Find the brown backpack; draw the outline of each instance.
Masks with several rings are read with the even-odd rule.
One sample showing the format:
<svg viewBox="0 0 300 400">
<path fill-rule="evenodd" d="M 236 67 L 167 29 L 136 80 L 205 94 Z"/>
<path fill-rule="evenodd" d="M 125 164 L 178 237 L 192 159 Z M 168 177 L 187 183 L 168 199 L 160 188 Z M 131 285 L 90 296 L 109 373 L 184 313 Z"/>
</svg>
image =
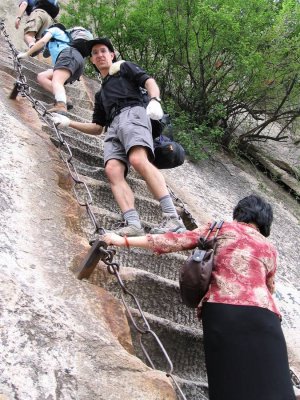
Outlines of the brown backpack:
<svg viewBox="0 0 300 400">
<path fill-rule="evenodd" d="M 224 222 L 223 220 L 217 223 L 216 221 L 212 222 L 205 237 L 200 237 L 199 239 L 198 246 L 182 266 L 180 270 L 179 279 L 180 292 L 183 303 L 190 308 L 196 308 L 206 293 L 210 284 L 211 274 L 213 267 L 213 262 L 217 236 Z M 216 229 L 215 233 L 211 239 L 209 238 L 215 227 Z"/>
</svg>

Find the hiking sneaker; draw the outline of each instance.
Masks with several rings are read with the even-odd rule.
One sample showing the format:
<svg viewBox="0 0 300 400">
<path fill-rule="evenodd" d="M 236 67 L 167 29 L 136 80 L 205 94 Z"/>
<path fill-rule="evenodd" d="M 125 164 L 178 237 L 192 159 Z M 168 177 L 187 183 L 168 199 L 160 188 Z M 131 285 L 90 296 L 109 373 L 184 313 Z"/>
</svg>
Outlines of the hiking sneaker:
<svg viewBox="0 0 300 400">
<path fill-rule="evenodd" d="M 47 111 L 51 113 L 56 113 L 64 115 L 68 114 L 67 113 L 67 108 L 66 103 L 65 103 L 62 101 L 57 101 L 56 104 L 49 109 Z"/>
<path fill-rule="evenodd" d="M 105 231 L 108 232 L 114 233 L 120 236 L 126 236 L 130 237 L 137 236 L 144 236 L 145 234 L 144 230 L 143 228 L 139 228 L 134 225 L 128 225 L 125 221 L 120 224 L 115 228 Z"/>
<path fill-rule="evenodd" d="M 152 228 L 150 231 L 151 234 L 160 234 L 164 233 L 169 232 L 181 233 L 186 231 L 187 230 L 184 225 L 181 219 L 180 219 L 176 216 L 167 213 L 163 213 L 163 219 L 161 224 L 157 226 Z"/>
</svg>

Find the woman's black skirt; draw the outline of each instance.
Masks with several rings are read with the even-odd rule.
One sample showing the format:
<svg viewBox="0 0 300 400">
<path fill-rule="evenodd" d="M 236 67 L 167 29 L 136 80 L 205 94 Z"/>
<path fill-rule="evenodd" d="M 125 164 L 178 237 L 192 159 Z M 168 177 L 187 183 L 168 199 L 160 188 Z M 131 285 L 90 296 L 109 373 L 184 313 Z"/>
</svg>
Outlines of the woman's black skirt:
<svg viewBox="0 0 300 400">
<path fill-rule="evenodd" d="M 212 303 L 205 303 L 203 306 L 202 315 L 205 355 L 208 379 L 210 400 L 295 400 L 292 384 L 289 372 L 286 344 L 281 327 L 280 320 L 276 314 L 266 309 L 252 306 L 241 306 Z"/>
</svg>

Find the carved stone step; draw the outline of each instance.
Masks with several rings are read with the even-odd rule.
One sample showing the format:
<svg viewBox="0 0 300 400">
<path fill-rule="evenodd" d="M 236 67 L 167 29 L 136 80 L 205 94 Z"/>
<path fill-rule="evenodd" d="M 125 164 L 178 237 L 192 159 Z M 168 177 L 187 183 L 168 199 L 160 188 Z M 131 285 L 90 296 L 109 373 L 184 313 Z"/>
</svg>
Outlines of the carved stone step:
<svg viewBox="0 0 300 400">
<path fill-rule="evenodd" d="M 5 72 L 13 77 L 17 78 L 17 74 L 16 72 L 13 68 L 13 64 L 8 60 L 6 60 L 0 59 L 0 70 L 4 71 Z"/>
<path fill-rule="evenodd" d="M 92 109 L 92 104 L 89 99 L 86 93 L 82 89 L 80 85 L 68 84 L 64 86 L 69 97 L 75 100 L 86 101 L 87 107 L 88 109 Z M 22 71 L 22 73 L 26 76 L 27 80 L 30 80 L 34 85 L 34 83 L 39 87 L 40 87 L 37 81 L 37 72 L 29 67 L 28 69 L 28 67 L 24 65 Z M 47 67 L 50 68 L 50 66 Z M 46 67 L 45 70 L 47 69 Z"/>
<path fill-rule="evenodd" d="M 127 290 L 135 294 L 138 299 L 140 305 L 144 311 L 155 315 L 158 317 L 166 319 L 176 323 L 190 327 L 197 327 L 199 324 L 195 314 L 195 310 L 188 308 L 182 304 L 179 289 L 179 284 L 174 281 L 160 277 L 148 272 L 131 268 L 126 268 L 120 265 L 120 274 Z M 90 278 L 90 282 L 103 287 L 113 293 L 117 298 L 121 297 L 120 287 L 116 279 L 111 279 L 103 280 L 103 270 L 96 268 Z M 126 297 L 130 307 L 137 308 L 130 295 Z"/>
<path fill-rule="evenodd" d="M 158 202 L 152 198 L 136 195 L 135 198 L 135 207 L 139 214 L 141 219 L 148 223 L 156 224 L 160 222 L 162 218 L 162 214 L 161 209 Z M 112 212 L 119 213 L 120 209 L 113 196 L 109 185 L 103 182 L 99 182 L 99 187 L 98 196 L 94 198 L 97 203 L 103 208 L 107 209 L 107 210 Z M 81 188 L 78 189 L 79 193 L 81 192 Z"/>
<path fill-rule="evenodd" d="M 108 183 L 108 181 L 103 168 L 98 168 L 98 175 L 99 179 L 98 180 L 85 176 L 83 178 L 87 184 L 92 194 L 95 198 L 99 198 L 99 191 L 104 190 L 100 181 Z M 137 179 L 136 177 L 132 177 L 130 172 L 127 177 L 127 181 L 132 189 L 137 195 L 152 198 L 152 196 L 147 187 L 146 183 L 141 179 Z M 81 174 L 83 163 L 80 163 L 77 160 L 73 163 Z M 82 171 L 85 172 L 85 170 Z"/>
<path fill-rule="evenodd" d="M 156 275 L 167 279 L 172 280 L 177 282 L 179 277 L 179 270 L 181 266 L 187 257 L 187 255 L 175 253 L 165 254 L 161 255 L 157 255 L 152 252 L 142 249 L 133 248 L 128 251 L 128 249 L 122 248 L 118 248 L 116 254 L 114 258 L 118 263 L 124 267 L 130 267 L 147 271 Z"/>
<path fill-rule="evenodd" d="M 180 387 L 183 392 L 188 400 L 209 400 L 208 393 L 208 385 L 206 382 L 198 381 L 186 380 L 178 378 L 177 380 Z"/>
<path fill-rule="evenodd" d="M 178 272 L 176 269 L 172 272 L 169 265 L 164 265 L 162 261 L 164 257 L 167 260 L 178 260 L 181 266 L 182 263 L 190 253 L 190 251 L 184 251 L 158 256 L 141 249 L 131 249 L 132 253 L 146 252 L 142 255 L 147 258 L 150 257 L 147 264 L 145 261 L 146 266 L 145 270 L 152 271 L 160 271 L 162 272 L 157 274 L 168 278 L 177 280 Z M 114 230 L 123 220 L 121 211 L 117 212 L 112 212 L 106 209 L 99 207 L 96 199 L 92 197 L 93 203 L 91 208 L 97 222 L 98 226 L 106 230 Z M 81 224 L 81 228 L 89 241 L 94 237 L 95 228 L 87 214 L 82 219 Z M 149 232 L 152 227 L 157 225 L 157 221 L 152 223 L 141 218 L 141 222 L 146 234 Z M 87 195 L 86 191 L 82 190 L 82 195 L 86 196 L 78 199 L 83 202 Z M 130 265 L 130 260 L 126 261 L 126 254 L 123 254 L 123 259 L 128 267 Z M 136 268 L 143 268 L 143 263 L 138 259 L 134 262 L 142 264 L 141 266 Z M 127 255 L 131 260 L 131 254 Z"/>
<path fill-rule="evenodd" d="M 44 62 L 39 61 L 37 58 L 32 57 L 28 57 L 21 60 L 22 67 L 23 66 L 32 71 L 36 74 L 45 70 L 51 68 L 51 65 Z"/>
<path fill-rule="evenodd" d="M 59 130 L 60 134 L 64 140 L 69 146 L 72 152 L 76 152 L 77 156 L 81 150 L 83 154 L 82 156 L 85 160 L 89 155 L 93 155 L 101 159 L 101 165 L 103 165 L 102 151 L 101 150 L 102 145 L 101 141 L 95 142 L 95 144 L 91 144 L 86 140 L 82 141 L 82 135 L 80 135 L 75 130 L 73 135 L 71 135 Z M 57 145 L 59 142 L 57 136 L 54 136 L 54 131 L 48 127 L 48 131 L 50 132 L 53 143 Z M 86 165 L 85 163 L 81 163 L 79 160 L 75 160 L 82 165 Z"/>
<path fill-rule="evenodd" d="M 85 134 L 79 131 L 72 128 L 59 128 L 59 132 L 66 141 L 75 147 L 80 147 L 85 151 L 90 151 L 97 154 L 102 156 L 103 146 L 103 136 L 99 135 L 91 135 Z M 55 138 L 55 133 L 53 129 L 45 125 L 42 130 L 46 132 Z M 84 119 L 80 119 L 80 121 L 84 121 Z M 86 148 L 85 145 L 90 145 Z"/>
<path fill-rule="evenodd" d="M 74 142 L 74 140 L 66 141 L 68 144 L 73 156 L 75 157 L 73 158 L 81 161 L 81 162 L 86 164 L 87 166 L 102 167 L 104 166 L 103 158 L 100 154 L 102 153 L 96 151 L 94 147 L 92 153 L 90 153 L 79 148 L 78 145 L 80 143 L 76 143 L 76 138 Z M 60 143 L 57 137 L 55 136 L 51 136 L 51 140 L 56 146 Z M 82 147 L 86 146 L 90 149 L 89 145 L 86 142 Z M 74 145 L 71 143 L 75 143 L 76 144 Z"/>
<path fill-rule="evenodd" d="M 203 344 L 202 326 L 199 321 L 197 329 L 180 325 L 144 312 L 144 314 L 151 328 L 155 333 L 165 349 L 173 365 L 173 373 L 176 378 L 179 385 L 188 399 L 196 399 L 207 398 L 208 394 L 208 390 Z M 140 337 L 142 337 L 142 342 L 146 349 L 156 369 L 164 371 L 168 371 L 169 365 L 161 349 L 156 341 L 151 334 L 140 335 L 131 321 L 131 317 L 127 317 L 130 324 L 134 348 L 137 356 L 150 366 L 142 350 L 140 343 Z M 129 308 L 135 323 L 140 328 L 144 328 L 143 320 L 138 310 Z"/>
<path fill-rule="evenodd" d="M 51 105 L 54 103 L 54 96 L 50 93 L 46 91 L 39 85 L 37 81 L 27 78 L 27 82 L 32 90 L 32 96 L 39 100 L 43 101 Z M 92 119 L 92 111 L 93 107 L 92 103 L 88 100 L 69 96 L 66 90 L 68 97 L 72 102 L 73 106 L 72 112 L 73 114 L 82 113 L 82 109 L 86 110 L 87 115 L 86 116 L 87 119 L 90 120 Z"/>
</svg>

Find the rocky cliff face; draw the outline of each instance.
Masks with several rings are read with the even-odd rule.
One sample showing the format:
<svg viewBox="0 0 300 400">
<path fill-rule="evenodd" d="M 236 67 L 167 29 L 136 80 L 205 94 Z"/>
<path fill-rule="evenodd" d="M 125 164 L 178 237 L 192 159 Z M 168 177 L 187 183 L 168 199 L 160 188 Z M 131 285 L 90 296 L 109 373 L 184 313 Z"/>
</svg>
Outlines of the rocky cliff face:
<svg viewBox="0 0 300 400">
<path fill-rule="evenodd" d="M 27 99 L 19 96 L 14 101 L 7 98 L 15 80 L 7 46 L 1 37 L 2 52 L 0 61 L 1 157 L 0 161 L 1 255 L 1 361 L 0 400 L 65 399 L 116 399 L 133 400 L 176 399 L 176 393 L 164 372 L 154 371 L 145 365 L 145 359 L 139 345 L 139 337 L 128 320 L 122 304 L 119 300 L 121 291 L 114 276 L 108 274 L 104 264 L 100 263 L 87 280 L 78 281 L 76 275 L 79 265 L 89 249 L 88 240 L 93 230 L 84 208 L 79 207 L 71 190 L 72 184 L 67 168 L 49 137 L 57 144 L 53 131 L 40 120 Z M 275 219 L 271 239 L 279 249 L 279 261 L 276 296 L 283 315 L 283 326 L 288 344 L 291 365 L 300 374 L 299 319 L 300 312 L 298 255 L 300 227 L 299 203 L 283 189 L 249 164 L 232 160 L 222 153 L 196 166 L 188 161 L 182 166 L 164 173 L 171 188 L 198 222 L 214 217 L 231 219 L 232 207 L 242 197 L 254 192 L 268 199 L 274 206 Z M 181 254 L 156 257 L 144 251 L 117 251 L 116 260 L 121 266 L 120 273 L 125 284 L 137 297 L 152 327 L 166 348 L 174 365 L 174 372 L 188 399 L 205 399 L 207 395 L 202 347 L 201 326 L 192 312 L 180 304 L 177 281 L 178 267 L 185 256 Z M 102 169 L 101 139 L 80 135 L 70 129 L 62 133 L 74 155 L 74 163 L 90 189 L 94 201 L 93 210 L 101 226 L 109 227 L 120 218 L 119 211 L 112 197 Z M 146 227 L 156 222 L 159 214 L 157 203 L 152 200 L 144 183 L 132 172 L 128 178 L 136 193 L 137 205 Z M 83 120 L 91 117 L 91 97 L 87 94 L 98 84 L 87 80 L 67 88 L 75 106 L 72 117 Z M 22 63 L 34 97 L 46 103 L 51 103 L 51 97 L 41 91 L 35 81 L 35 74 L 46 66 L 30 60 Z M 146 338 L 145 343 L 157 368 L 166 371 L 166 365 L 156 344 Z M 268 151 L 287 162 L 289 151 L 282 143 L 281 151 L 269 145 Z M 293 167 L 297 166 L 298 148 L 291 152 Z M 135 305 L 129 298 L 129 308 L 140 323 Z M 8 22 L 9 32 L 16 33 Z M 11 4 L 10 14 L 16 15 Z M 85 193 L 79 187 L 79 194 Z"/>
</svg>

